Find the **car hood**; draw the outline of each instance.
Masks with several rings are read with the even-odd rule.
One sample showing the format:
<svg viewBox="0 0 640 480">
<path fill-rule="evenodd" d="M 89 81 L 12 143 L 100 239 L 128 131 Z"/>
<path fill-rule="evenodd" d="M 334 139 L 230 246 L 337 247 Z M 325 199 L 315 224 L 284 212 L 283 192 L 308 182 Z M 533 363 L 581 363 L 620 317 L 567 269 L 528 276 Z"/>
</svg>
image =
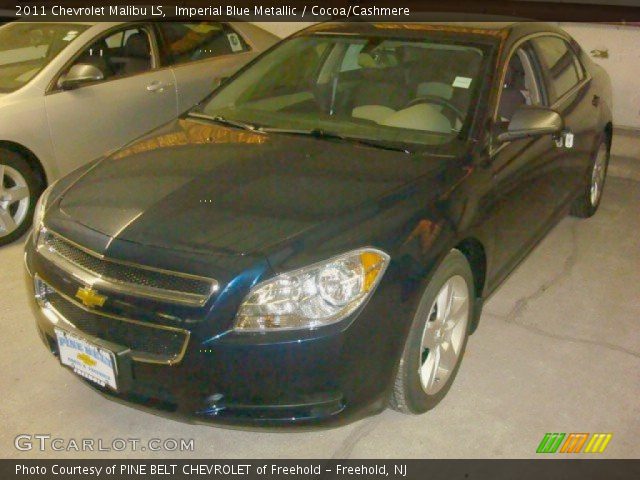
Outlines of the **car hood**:
<svg viewBox="0 0 640 480">
<path fill-rule="evenodd" d="M 58 213 L 70 220 L 113 238 L 164 248 L 237 254 L 261 253 L 319 224 L 340 221 L 365 205 L 375 203 L 420 177 L 438 171 L 445 160 L 359 146 L 348 143 L 282 134 L 259 134 L 189 119 L 179 119 L 97 163 L 58 198 Z"/>
</svg>

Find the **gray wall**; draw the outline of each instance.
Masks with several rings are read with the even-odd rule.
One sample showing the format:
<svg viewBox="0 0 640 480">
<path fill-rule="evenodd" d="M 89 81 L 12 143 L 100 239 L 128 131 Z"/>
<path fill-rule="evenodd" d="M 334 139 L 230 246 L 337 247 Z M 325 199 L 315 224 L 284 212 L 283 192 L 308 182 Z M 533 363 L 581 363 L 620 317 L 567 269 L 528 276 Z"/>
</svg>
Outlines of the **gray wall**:
<svg viewBox="0 0 640 480">
<path fill-rule="evenodd" d="M 640 27 L 634 26 L 599 24 L 561 23 L 559 25 L 575 38 L 586 52 L 590 52 L 595 49 L 608 51 L 608 58 L 591 58 L 607 70 L 612 80 L 614 97 L 614 122 L 616 126 L 640 129 Z"/>
</svg>

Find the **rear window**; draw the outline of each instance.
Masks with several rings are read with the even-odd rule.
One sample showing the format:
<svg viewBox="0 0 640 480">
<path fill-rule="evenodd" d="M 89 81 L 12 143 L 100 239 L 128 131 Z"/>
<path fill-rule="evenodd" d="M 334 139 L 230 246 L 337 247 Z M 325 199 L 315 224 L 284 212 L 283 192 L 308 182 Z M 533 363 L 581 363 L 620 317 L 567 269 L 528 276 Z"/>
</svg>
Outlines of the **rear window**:
<svg viewBox="0 0 640 480">
<path fill-rule="evenodd" d="M 162 33 L 167 64 L 182 64 L 194 61 L 226 55 L 242 53 L 250 50 L 248 45 L 239 33 L 234 30 L 227 24 L 218 22 L 193 22 L 189 23 L 179 22 L 166 22 L 157 24 Z"/>
</svg>

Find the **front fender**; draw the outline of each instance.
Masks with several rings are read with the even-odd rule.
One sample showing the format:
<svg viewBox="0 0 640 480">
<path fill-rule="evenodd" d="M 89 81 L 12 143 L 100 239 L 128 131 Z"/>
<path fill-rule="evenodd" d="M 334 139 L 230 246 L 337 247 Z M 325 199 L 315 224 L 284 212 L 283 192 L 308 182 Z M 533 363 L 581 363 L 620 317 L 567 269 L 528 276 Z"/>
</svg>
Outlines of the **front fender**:
<svg viewBox="0 0 640 480">
<path fill-rule="evenodd" d="M 0 99 L 0 143 L 30 152 L 40 163 L 44 171 L 48 184 L 57 179 L 61 173 L 55 158 L 45 109 L 43 97 L 22 97 L 19 91 Z"/>
</svg>

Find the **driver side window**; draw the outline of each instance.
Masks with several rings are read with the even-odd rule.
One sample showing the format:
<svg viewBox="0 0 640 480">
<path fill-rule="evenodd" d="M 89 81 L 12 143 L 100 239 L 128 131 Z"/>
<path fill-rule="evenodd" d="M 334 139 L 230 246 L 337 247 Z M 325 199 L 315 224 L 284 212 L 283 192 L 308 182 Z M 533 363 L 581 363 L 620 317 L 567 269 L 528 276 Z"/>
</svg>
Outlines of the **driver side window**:
<svg viewBox="0 0 640 480">
<path fill-rule="evenodd" d="M 141 27 L 131 27 L 110 33 L 94 42 L 82 52 L 72 65 L 88 64 L 97 68 L 102 72 L 104 77 L 102 81 L 142 73 L 152 69 L 152 57 L 151 40 L 147 31 Z"/>
<path fill-rule="evenodd" d="M 527 105 L 544 105 L 540 76 L 538 72 L 535 58 L 528 41 L 514 52 L 508 64 L 502 86 L 497 120 L 507 127 L 514 113 L 521 107 Z"/>
</svg>

